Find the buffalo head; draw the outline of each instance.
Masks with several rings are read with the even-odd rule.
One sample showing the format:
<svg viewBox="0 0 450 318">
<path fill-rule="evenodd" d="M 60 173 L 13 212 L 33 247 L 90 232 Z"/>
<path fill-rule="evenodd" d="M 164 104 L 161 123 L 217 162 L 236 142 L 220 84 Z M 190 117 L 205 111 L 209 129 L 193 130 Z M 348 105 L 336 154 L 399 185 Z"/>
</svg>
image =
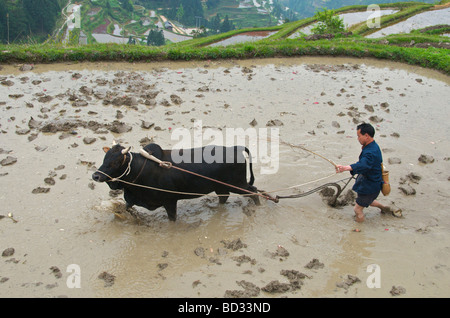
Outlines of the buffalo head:
<svg viewBox="0 0 450 318">
<path fill-rule="evenodd" d="M 104 152 L 106 153 L 104 158 L 103 163 L 97 171 L 92 175 L 92 179 L 97 182 L 108 182 L 110 188 L 115 189 L 120 188 L 120 182 L 115 181 L 111 182 L 111 178 L 115 178 L 119 177 L 124 173 L 127 168 L 128 164 L 127 155 L 131 147 L 126 148 L 118 144 L 114 144 L 112 148 L 106 147 L 103 148 Z"/>
</svg>

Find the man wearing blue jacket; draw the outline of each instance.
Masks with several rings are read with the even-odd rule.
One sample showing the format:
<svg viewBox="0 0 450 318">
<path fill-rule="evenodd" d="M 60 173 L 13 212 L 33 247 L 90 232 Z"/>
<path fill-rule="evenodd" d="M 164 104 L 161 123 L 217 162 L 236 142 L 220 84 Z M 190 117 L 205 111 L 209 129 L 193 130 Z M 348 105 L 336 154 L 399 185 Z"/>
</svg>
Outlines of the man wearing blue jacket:
<svg viewBox="0 0 450 318">
<path fill-rule="evenodd" d="M 375 130 L 373 126 L 367 123 L 364 123 L 357 126 L 357 135 L 359 143 L 362 145 L 362 150 L 359 157 L 359 161 L 353 164 L 345 166 L 341 165 L 336 166 L 336 172 L 350 171 L 351 175 L 358 175 L 355 182 L 353 189 L 357 194 L 356 204 L 355 205 L 354 210 L 357 222 L 363 222 L 365 217 L 364 216 L 363 209 L 370 206 L 380 208 L 382 212 L 391 211 L 389 207 L 383 205 L 376 200 L 381 190 L 383 184 L 381 167 L 382 161 L 382 156 L 381 151 L 378 145 L 374 140 Z"/>
</svg>

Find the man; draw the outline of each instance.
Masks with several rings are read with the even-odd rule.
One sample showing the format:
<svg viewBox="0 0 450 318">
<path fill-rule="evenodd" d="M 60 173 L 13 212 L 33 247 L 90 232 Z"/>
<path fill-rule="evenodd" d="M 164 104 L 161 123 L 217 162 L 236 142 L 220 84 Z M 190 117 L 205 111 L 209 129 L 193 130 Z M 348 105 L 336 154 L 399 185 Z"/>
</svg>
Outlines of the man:
<svg viewBox="0 0 450 318">
<path fill-rule="evenodd" d="M 375 130 L 373 126 L 367 123 L 364 123 L 357 126 L 357 135 L 359 143 L 362 145 L 362 150 L 358 162 L 347 166 L 341 165 L 336 165 L 336 170 L 338 173 L 349 170 L 352 175 L 358 174 L 353 189 L 357 194 L 356 204 L 355 205 L 354 210 L 357 222 L 363 222 L 365 218 L 363 211 L 363 209 L 370 206 L 380 208 L 382 212 L 389 212 L 390 208 L 381 204 L 376 200 L 381 190 L 383 182 L 381 169 L 382 159 L 381 151 L 378 145 L 374 140 Z"/>
</svg>

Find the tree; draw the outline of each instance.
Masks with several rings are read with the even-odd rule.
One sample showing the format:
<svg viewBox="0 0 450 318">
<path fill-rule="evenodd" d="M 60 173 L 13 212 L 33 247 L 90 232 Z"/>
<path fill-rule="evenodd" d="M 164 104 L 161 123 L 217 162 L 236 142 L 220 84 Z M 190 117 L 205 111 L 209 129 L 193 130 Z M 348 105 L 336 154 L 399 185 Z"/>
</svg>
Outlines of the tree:
<svg viewBox="0 0 450 318">
<path fill-rule="evenodd" d="M 182 4 L 181 3 L 177 11 L 176 16 L 178 21 L 181 21 L 182 17 L 183 19 L 184 13 L 184 9 Z"/>
<path fill-rule="evenodd" d="M 127 45 L 128 44 L 136 45 L 134 44 L 136 44 L 136 40 L 130 35 L 128 41 Z"/>
<path fill-rule="evenodd" d="M 233 29 L 232 26 L 232 24 L 230 23 L 228 15 L 226 15 L 223 22 L 222 23 L 220 27 L 220 32 L 223 33 L 227 32 Z"/>
<path fill-rule="evenodd" d="M 24 0 L 16 1 L 0 0 L 0 41 L 6 43 L 11 43 L 21 41 L 29 37 L 33 37 L 33 41 L 47 38 L 48 34 L 52 33 L 56 22 L 60 15 L 61 8 L 59 4 L 60 0 Z"/>
<path fill-rule="evenodd" d="M 105 3 L 106 10 L 106 14 L 110 16 L 112 16 L 112 9 L 111 4 L 109 0 L 106 0 L 106 5 Z"/>
<path fill-rule="evenodd" d="M 132 3 L 131 4 L 131 0 L 123 0 L 119 2 L 121 3 L 120 4 L 123 9 L 129 12 L 133 12 L 134 11 L 134 7 Z"/>
<path fill-rule="evenodd" d="M 60 11 L 60 7 L 57 0 L 23 0 L 22 2 L 24 10 L 28 20 L 28 31 L 35 33 L 40 33 L 44 35 L 50 34 L 53 30 Z"/>
<path fill-rule="evenodd" d="M 191 36 L 192 34 L 193 38 L 199 38 L 208 36 L 208 33 L 205 27 L 206 26 L 202 26 L 197 30 L 195 29 L 191 31 Z"/>
<path fill-rule="evenodd" d="M 165 45 L 165 38 L 163 32 L 163 30 L 161 30 L 155 29 L 157 30 L 151 29 L 153 30 L 150 30 L 147 40 L 147 45 L 150 46 L 160 46 Z"/>
<path fill-rule="evenodd" d="M 328 10 L 324 7 L 322 11 L 317 11 L 314 17 L 318 22 L 317 26 L 311 30 L 313 34 L 323 34 L 330 33 L 334 34 L 344 32 L 346 31 L 344 24 L 343 19 L 336 15 L 335 10 Z"/>
<path fill-rule="evenodd" d="M 206 3 L 208 9 L 213 9 L 217 7 L 218 7 L 220 0 L 208 0 Z"/>
<path fill-rule="evenodd" d="M 190 26 L 194 26 L 196 21 L 196 17 L 204 17 L 203 8 L 203 6 L 201 0 L 181 0 L 181 6 L 182 4 L 184 10 L 184 14 L 183 16 L 179 21 L 185 25 Z"/>
<path fill-rule="evenodd" d="M 221 22 L 220 14 L 218 13 L 213 17 L 210 22 L 210 29 L 211 29 L 213 34 L 219 33 L 220 32 Z"/>
</svg>

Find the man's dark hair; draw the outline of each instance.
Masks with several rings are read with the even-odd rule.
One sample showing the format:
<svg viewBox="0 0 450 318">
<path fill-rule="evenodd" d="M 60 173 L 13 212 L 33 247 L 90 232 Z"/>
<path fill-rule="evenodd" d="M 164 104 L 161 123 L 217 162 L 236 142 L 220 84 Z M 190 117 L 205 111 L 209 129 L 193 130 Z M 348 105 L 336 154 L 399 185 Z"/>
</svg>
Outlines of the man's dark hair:
<svg viewBox="0 0 450 318">
<path fill-rule="evenodd" d="M 363 123 L 357 126 L 357 130 L 360 130 L 360 132 L 362 135 L 369 134 L 369 136 L 373 138 L 375 134 L 375 130 L 373 126 L 371 124 L 367 123 Z"/>
</svg>

